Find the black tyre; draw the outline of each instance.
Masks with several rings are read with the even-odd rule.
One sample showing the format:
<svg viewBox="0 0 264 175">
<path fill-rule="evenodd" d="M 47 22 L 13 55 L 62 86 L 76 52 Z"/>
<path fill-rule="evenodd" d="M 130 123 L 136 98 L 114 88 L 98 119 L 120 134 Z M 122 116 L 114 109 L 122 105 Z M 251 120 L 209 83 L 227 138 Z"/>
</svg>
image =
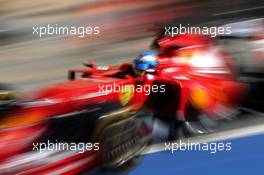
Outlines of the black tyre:
<svg viewBox="0 0 264 175">
<path fill-rule="evenodd" d="M 113 123 L 105 128 L 102 132 L 100 136 L 100 140 L 99 140 L 102 150 L 102 154 L 99 161 L 100 161 L 104 169 L 113 170 L 124 171 L 132 168 L 136 164 L 138 163 L 141 158 L 141 154 L 147 145 L 149 139 L 147 135 L 144 135 L 144 125 L 143 121 L 137 118 L 136 114 L 118 122 Z"/>
<path fill-rule="evenodd" d="M 191 105 L 188 105 L 186 112 L 186 121 L 184 121 L 183 125 L 183 129 L 186 136 L 190 136 L 204 134 L 211 133 L 217 130 L 219 126 L 219 121 L 216 117 L 210 116 L 209 115 L 198 110 L 190 104 Z"/>
</svg>

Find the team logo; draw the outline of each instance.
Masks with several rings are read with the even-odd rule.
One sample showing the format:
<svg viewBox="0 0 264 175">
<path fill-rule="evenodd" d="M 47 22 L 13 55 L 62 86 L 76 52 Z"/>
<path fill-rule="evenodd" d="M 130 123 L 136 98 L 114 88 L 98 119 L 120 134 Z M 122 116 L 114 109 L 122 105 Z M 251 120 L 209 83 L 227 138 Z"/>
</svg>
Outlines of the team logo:
<svg viewBox="0 0 264 175">
<path fill-rule="evenodd" d="M 121 90 L 119 94 L 119 99 L 122 106 L 124 106 L 131 100 L 134 95 L 134 85 L 125 85 Z"/>
</svg>

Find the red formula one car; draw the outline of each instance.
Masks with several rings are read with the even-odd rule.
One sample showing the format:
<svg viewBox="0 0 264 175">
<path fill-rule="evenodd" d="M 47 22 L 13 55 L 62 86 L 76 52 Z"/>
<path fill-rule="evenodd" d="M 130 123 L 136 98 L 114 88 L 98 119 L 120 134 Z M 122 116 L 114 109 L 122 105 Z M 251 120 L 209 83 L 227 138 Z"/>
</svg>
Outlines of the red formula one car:
<svg viewBox="0 0 264 175">
<path fill-rule="evenodd" d="M 171 119 L 172 123 L 176 121 L 183 121 L 186 131 L 194 133 L 208 132 L 215 124 L 215 120 L 228 116 L 234 110 L 240 99 L 245 87 L 237 81 L 227 54 L 212 44 L 210 40 L 197 36 L 181 36 L 173 38 L 167 37 L 157 40 L 160 53 L 158 59 L 159 63 L 155 70 L 146 70 L 145 76 L 135 76 L 132 63 L 127 63 L 120 66 L 98 67 L 91 63 L 85 63 L 86 68 L 69 70 L 69 81 L 46 88 L 37 93 L 34 97 L 14 104 L 12 108 L 0 122 L 0 148 L 0 172 L 6 174 L 46 174 L 51 172 L 55 174 L 74 174 L 99 166 L 110 168 L 119 167 L 134 160 L 145 146 L 148 140 L 149 129 L 141 118 L 145 115 L 142 109 L 149 109 L 156 116 Z"/>
<path fill-rule="evenodd" d="M 136 160 L 148 142 L 148 135 L 150 131 L 141 118 L 145 114 L 140 110 L 148 96 L 143 92 L 134 92 L 130 91 L 126 88 L 119 90 L 121 86 L 130 87 L 140 84 L 144 87 L 149 83 L 147 79 L 142 80 L 126 76 L 119 72 L 118 68 L 103 69 L 92 66 L 87 64 L 88 68 L 71 70 L 69 73 L 69 81 L 46 88 L 40 91 L 32 98 L 14 103 L 10 110 L 1 118 L 0 125 L 0 174 L 47 174 L 51 173 L 56 174 L 76 174 L 96 167 L 113 168 L 117 168 L 129 165 Z M 81 76 L 77 78 L 80 73 Z"/>
</svg>

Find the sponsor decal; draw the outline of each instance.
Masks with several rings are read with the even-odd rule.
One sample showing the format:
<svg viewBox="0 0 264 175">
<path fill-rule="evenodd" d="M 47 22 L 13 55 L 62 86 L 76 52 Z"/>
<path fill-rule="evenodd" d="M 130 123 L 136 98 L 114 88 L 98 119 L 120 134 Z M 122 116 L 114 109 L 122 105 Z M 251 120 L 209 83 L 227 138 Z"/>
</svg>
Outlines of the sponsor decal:
<svg viewBox="0 0 264 175">
<path fill-rule="evenodd" d="M 122 89 L 119 93 L 119 99 L 122 106 L 124 106 L 131 100 L 134 95 L 134 90 L 133 92 L 134 86 L 132 85 L 130 86 L 126 86 L 123 88 Z"/>
</svg>

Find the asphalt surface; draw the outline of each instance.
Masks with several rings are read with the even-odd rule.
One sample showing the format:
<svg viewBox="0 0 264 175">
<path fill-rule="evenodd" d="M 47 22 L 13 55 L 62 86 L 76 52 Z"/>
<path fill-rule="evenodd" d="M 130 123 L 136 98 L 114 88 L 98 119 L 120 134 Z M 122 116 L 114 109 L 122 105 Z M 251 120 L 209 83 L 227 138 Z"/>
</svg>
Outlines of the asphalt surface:
<svg viewBox="0 0 264 175">
<path fill-rule="evenodd" d="M 140 164 L 130 171 L 129 172 L 121 173 L 105 172 L 104 175 L 125 174 L 133 175 L 142 174 L 151 174 L 155 175 L 168 174 L 177 174 L 200 175 L 209 175 L 213 174 L 217 175 L 232 174 L 239 174 L 243 175 L 254 174 L 262 174 L 264 169 L 262 163 L 264 159 L 263 151 L 264 139 L 264 133 L 255 135 L 215 142 L 209 142 L 208 144 L 214 145 L 215 143 L 220 144 L 228 144 L 232 145 L 232 149 L 228 151 L 219 151 L 213 154 L 208 151 L 179 151 L 172 153 L 168 151 L 163 151 L 150 154 L 146 155 Z"/>
<path fill-rule="evenodd" d="M 197 136 L 188 138 L 179 138 L 170 142 L 166 141 L 158 143 L 152 144 L 145 151 L 141 162 L 125 172 L 115 171 L 97 171 L 93 174 L 110 175 L 120 175 L 127 174 L 131 175 L 138 174 L 153 174 L 157 175 L 164 174 L 173 174 L 178 173 L 191 175 L 224 174 L 249 174 L 253 172 L 260 174 L 264 170 L 261 163 L 264 159 L 263 149 L 264 127 L 264 114 L 256 111 L 246 112 L 242 112 L 245 109 L 241 109 L 241 112 L 234 120 L 223 123 L 218 131 L 210 134 Z M 185 143 L 222 143 L 231 145 L 231 150 L 227 151 L 219 151 L 212 153 L 207 150 L 178 150 L 174 151 L 166 149 L 165 143 L 180 144 L 180 142 Z M 86 173 L 87 175 L 92 173 Z"/>
</svg>

